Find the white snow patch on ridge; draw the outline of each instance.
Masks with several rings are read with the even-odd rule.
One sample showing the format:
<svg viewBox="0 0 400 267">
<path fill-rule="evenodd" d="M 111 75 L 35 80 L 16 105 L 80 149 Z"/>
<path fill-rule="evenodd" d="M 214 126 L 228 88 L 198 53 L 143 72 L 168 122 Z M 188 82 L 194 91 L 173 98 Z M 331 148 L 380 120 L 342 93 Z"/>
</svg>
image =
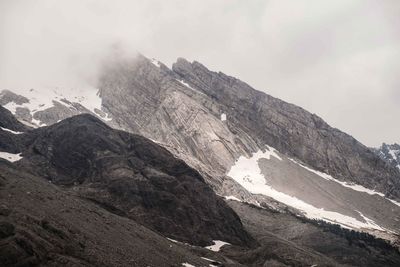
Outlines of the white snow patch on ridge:
<svg viewBox="0 0 400 267">
<path fill-rule="evenodd" d="M 13 133 L 14 134 L 23 134 L 23 132 L 19 132 L 11 130 L 6 128 L 0 127 L 2 130 Z"/>
<path fill-rule="evenodd" d="M 73 106 L 62 101 L 64 99 L 72 103 L 78 103 L 95 114 L 97 114 L 95 110 L 101 110 L 102 104 L 102 99 L 100 98 L 98 89 L 90 86 L 75 88 L 45 87 L 41 87 L 36 89 L 23 89 L 9 90 L 14 93 L 25 97 L 30 101 L 22 104 L 17 104 L 14 102 L 7 103 L 4 107 L 11 111 L 15 115 L 17 107 L 26 108 L 30 111 L 32 118 L 35 113 L 39 111 L 45 110 L 54 106 L 53 101 L 56 101 L 65 106 L 71 109 L 75 109 Z M 36 119 L 32 119 L 32 122 L 39 126 L 43 124 Z M 111 120 L 107 116 L 104 120 Z"/>
<path fill-rule="evenodd" d="M 230 200 L 238 201 L 239 202 L 243 202 L 243 201 L 234 196 L 225 196 L 225 199 Z"/>
<path fill-rule="evenodd" d="M 392 159 L 396 160 L 397 158 L 396 153 L 398 153 L 398 150 L 394 150 L 390 149 L 389 152 L 390 156 L 391 154 Z"/>
<path fill-rule="evenodd" d="M 227 117 L 225 113 L 222 113 L 221 116 L 221 121 L 226 121 Z"/>
<path fill-rule="evenodd" d="M 262 175 L 258 165 L 258 160 L 262 158 L 268 159 L 272 156 L 280 160 L 282 160 L 280 156 L 276 153 L 274 148 L 268 146 L 265 152 L 261 151 L 261 150 L 255 153 L 249 158 L 242 156 L 237 160 L 234 166 L 233 165 L 227 175 L 233 178 L 243 185 L 244 184 L 250 188 L 244 187 L 251 192 L 254 191 L 258 191 L 257 187 L 262 187 L 266 185 L 265 177 Z"/>
<path fill-rule="evenodd" d="M 157 67 L 160 67 L 161 66 L 159 61 L 154 58 L 153 58 L 149 61 L 151 61 L 151 63 Z"/>
<path fill-rule="evenodd" d="M 15 162 L 21 159 L 23 158 L 21 157 L 19 152 L 19 154 L 14 154 L 6 152 L 0 152 L 0 158 L 6 159 L 7 160 L 11 162 Z"/>
<path fill-rule="evenodd" d="M 217 240 L 213 240 L 214 244 L 214 245 L 209 246 L 205 247 L 205 248 L 210 250 L 216 252 L 220 251 L 221 247 L 225 245 L 229 245 L 231 244 L 223 241 Z"/>
<path fill-rule="evenodd" d="M 174 243 L 181 243 L 179 241 L 169 238 L 167 238 L 168 240 Z"/>
<path fill-rule="evenodd" d="M 201 95 L 206 96 L 205 94 L 200 91 L 195 89 L 192 87 L 187 83 L 185 81 L 176 79 L 176 81 L 177 81 L 184 86 L 189 89 L 190 89 L 195 92 Z"/>
<path fill-rule="evenodd" d="M 182 263 L 182 266 L 187 267 L 197 267 L 193 265 L 188 263 Z"/>
<path fill-rule="evenodd" d="M 189 85 L 189 84 L 182 80 L 176 80 L 186 87 L 195 91 L 197 91 Z"/>
<path fill-rule="evenodd" d="M 297 198 L 278 191 L 266 184 L 266 181 L 259 167 L 258 160 L 262 158 L 269 159 L 273 156 L 278 159 L 283 160 L 276 154 L 275 149 L 269 147 L 266 152 L 259 151 L 255 153 L 249 158 L 241 156 L 227 174 L 249 191 L 254 194 L 262 194 L 271 197 L 276 200 L 287 205 L 302 211 L 306 217 L 313 219 L 321 219 L 335 223 L 341 224 L 342 226 L 350 228 L 366 228 L 382 230 L 381 226 L 376 225 L 373 221 L 363 216 L 366 222 L 362 222 L 352 217 L 341 214 L 336 212 L 324 210 L 323 208 L 318 208 Z M 328 179 L 328 175 L 321 173 L 324 179 Z"/>
</svg>

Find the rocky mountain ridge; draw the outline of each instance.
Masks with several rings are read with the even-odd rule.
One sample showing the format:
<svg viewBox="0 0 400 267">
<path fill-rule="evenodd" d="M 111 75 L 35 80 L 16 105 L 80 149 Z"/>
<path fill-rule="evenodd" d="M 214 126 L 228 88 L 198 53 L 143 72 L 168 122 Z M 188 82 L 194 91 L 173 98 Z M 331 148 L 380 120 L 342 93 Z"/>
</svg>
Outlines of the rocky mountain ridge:
<svg viewBox="0 0 400 267">
<path fill-rule="evenodd" d="M 114 130 L 91 115 L 82 114 L 68 119 L 48 127 L 40 128 L 15 136 L 16 146 L 6 152 L 18 151 L 22 158 L 15 164 L 32 174 L 44 178 L 57 185 L 69 187 L 81 197 L 92 201 L 121 216 L 130 217 L 154 230 L 176 239 L 200 245 L 212 244 L 212 240 L 223 240 L 233 244 L 251 244 L 252 239 L 242 228 L 239 218 L 212 192 L 198 172 L 192 169 L 182 161 L 175 158 L 169 152 L 158 145 L 140 136 Z"/>
<path fill-rule="evenodd" d="M 158 145 L 140 136 L 112 129 L 91 115 L 78 115 L 50 126 L 16 132 L 0 128 L 0 133 L 15 137 L 10 149 L 0 151 L 17 153 L 21 156 L 15 161 L 0 158 L 0 265 L 5 266 L 155 266 L 368 266 L 399 266 L 400 252 L 385 241 L 370 236 L 351 234 L 337 226 L 327 227 L 305 220 L 289 212 L 283 213 L 235 201 L 228 201 L 229 205 L 239 214 L 241 219 L 205 183 L 199 173 Z M 201 248 L 216 238 L 231 242 L 220 250 L 216 248 L 209 249 Z M 0 107 L 0 121 L 11 116 L 8 111 Z M 17 120 L 11 120 L 7 127 L 20 125 Z M 0 138 L 0 144 L 7 141 Z"/>
<path fill-rule="evenodd" d="M 224 74 L 211 71 L 201 64 L 180 59 L 170 69 L 160 62 L 139 55 L 134 58 L 116 58 L 105 65 L 98 83 L 98 92 L 86 93 L 82 101 L 58 97 L 50 107 L 42 108 L 37 100 L 38 111 L 29 110 L 32 116 L 31 124 L 38 120 L 42 124 L 50 125 L 65 117 L 84 112 L 89 112 L 101 118 L 113 127 L 142 135 L 158 143 L 199 171 L 214 191 L 223 196 L 233 197 L 258 205 L 265 205 L 283 210 L 285 205 L 291 206 L 288 201 L 283 205 L 276 202 L 295 196 L 305 203 L 327 203 L 330 207 L 318 204 L 315 208 L 334 212 L 351 217 L 362 223 L 388 218 L 382 225 L 396 225 L 398 207 L 391 202 L 399 199 L 400 172 L 352 137 L 326 124 L 321 118 L 298 107 L 257 91 L 242 81 Z M 234 179 L 227 175 L 242 157 L 255 160 L 256 166 L 263 170 L 262 185 L 269 184 L 265 191 L 253 192 L 241 182 L 255 173 L 242 173 Z M 0 96 L 1 103 L 14 112 L 19 119 L 24 119 L 19 107 L 26 111 L 28 105 L 18 107 L 19 95 L 3 92 Z M 268 155 L 258 158 L 254 156 L 269 151 L 269 147 L 273 147 L 284 161 L 295 161 L 297 165 L 268 163 Z M 300 182 L 311 175 L 314 182 L 313 187 L 323 199 L 310 199 L 310 195 Z M 276 174 L 285 173 L 290 166 L 292 182 L 282 186 L 277 183 Z M 394 211 L 391 216 L 377 213 L 367 206 L 373 207 L 378 202 L 383 212 Z M 356 202 L 348 188 L 362 193 Z M 303 165 L 309 169 L 305 174 Z M 360 209 L 367 220 L 359 214 Z M 308 213 L 304 208 L 301 213 Z M 84 108 L 85 103 L 91 107 Z"/>
</svg>

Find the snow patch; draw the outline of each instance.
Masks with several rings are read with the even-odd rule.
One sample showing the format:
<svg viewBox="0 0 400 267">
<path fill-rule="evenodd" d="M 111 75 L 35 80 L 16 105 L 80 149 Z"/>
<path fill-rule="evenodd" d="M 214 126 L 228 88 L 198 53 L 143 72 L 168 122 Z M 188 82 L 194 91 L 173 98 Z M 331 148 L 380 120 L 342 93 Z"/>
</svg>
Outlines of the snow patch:
<svg viewBox="0 0 400 267">
<path fill-rule="evenodd" d="M 211 262 L 214 262 L 214 260 L 204 257 L 200 257 L 203 259 Z"/>
<path fill-rule="evenodd" d="M 264 186 L 266 182 L 263 175 L 262 175 L 258 165 L 258 160 L 262 158 L 268 159 L 272 156 L 280 160 L 282 160 L 280 156 L 276 153 L 274 148 L 268 146 L 265 152 L 261 151 L 261 150 L 255 153 L 249 158 L 242 156 L 239 157 L 234 166 L 233 165 L 227 175 L 235 179 L 237 179 L 244 183 L 248 186 L 250 186 L 255 189 L 259 186 Z"/>
<path fill-rule="evenodd" d="M 90 86 L 75 88 L 44 87 L 36 89 L 23 89 L 9 90 L 14 93 L 25 97 L 30 101 L 19 105 L 14 102 L 10 102 L 3 106 L 15 115 L 17 108 L 27 108 L 33 118 L 35 113 L 41 111 L 45 110 L 54 106 L 53 101 L 56 101 L 65 106 L 71 109 L 75 108 L 61 100 L 65 99 L 70 102 L 78 103 L 95 114 L 98 114 L 94 111 L 97 109 L 101 110 L 102 102 L 101 98 L 100 98 L 98 89 Z M 43 124 L 38 120 L 32 119 L 32 122 L 39 126 Z"/>
<path fill-rule="evenodd" d="M 395 160 L 397 159 L 396 153 L 400 152 L 398 150 L 394 150 L 390 149 L 389 152 L 389 153 L 394 161 Z"/>
<path fill-rule="evenodd" d="M 206 96 L 205 94 L 197 90 L 192 87 L 187 83 L 185 81 L 176 79 L 176 81 L 177 81 L 181 84 L 185 86 L 186 88 L 190 89 L 195 92 L 202 95 Z"/>
<path fill-rule="evenodd" d="M 221 266 L 221 265 L 218 261 L 210 259 L 205 257 L 200 257 L 203 259 L 212 263 L 209 264 L 209 267 Z"/>
<path fill-rule="evenodd" d="M 226 121 L 227 117 L 225 113 L 222 113 L 220 118 L 222 122 L 223 121 Z"/>
<path fill-rule="evenodd" d="M 320 219 L 339 224 L 348 228 L 368 228 L 382 230 L 382 228 L 378 226 L 370 220 L 371 221 L 362 222 L 352 217 L 341 214 L 336 212 L 324 210 L 325 209 L 315 207 L 295 197 L 276 190 L 266 183 L 265 178 L 261 172 L 258 162 L 261 158 L 269 159 L 273 156 L 278 159 L 283 160 L 276 154 L 275 149 L 269 147 L 266 152 L 259 151 L 253 154 L 252 157 L 248 158 L 241 156 L 235 163 L 227 174 L 249 191 L 254 194 L 260 194 L 268 196 L 282 203 L 297 209 L 301 211 L 305 216 L 311 219 Z M 332 179 L 326 174 L 314 171 L 319 175 L 325 179 Z M 312 169 L 309 170 L 314 172 Z"/>
<path fill-rule="evenodd" d="M 205 247 L 205 248 L 210 250 L 216 252 L 220 251 L 221 247 L 225 245 L 229 245 L 231 244 L 223 241 L 217 240 L 213 240 L 214 244 L 214 245 L 209 246 Z"/>
<path fill-rule="evenodd" d="M 0 152 L 0 158 L 2 158 L 6 160 L 11 162 L 15 162 L 21 159 L 23 158 L 21 157 L 19 152 L 19 154 L 14 154 L 6 152 Z"/>
<path fill-rule="evenodd" d="M 230 200 L 238 201 L 239 202 L 243 202 L 243 201 L 234 196 L 225 196 L 225 199 Z"/>
<path fill-rule="evenodd" d="M 14 131 L 6 128 L 0 127 L 2 130 L 13 133 L 14 134 L 23 134 L 23 132 Z"/>
<path fill-rule="evenodd" d="M 182 80 L 176 80 L 186 87 L 192 90 L 197 91 L 189 85 L 189 84 Z"/>
<path fill-rule="evenodd" d="M 178 241 L 170 238 L 167 238 L 168 240 L 174 243 L 182 243 Z"/>
<path fill-rule="evenodd" d="M 152 58 L 151 61 L 151 63 L 157 67 L 160 67 L 161 66 L 159 61 L 154 58 Z"/>
<path fill-rule="evenodd" d="M 372 220 L 365 216 L 359 211 L 357 211 L 360 215 L 367 223 L 368 224 L 372 226 L 371 228 L 377 229 L 383 231 L 389 231 L 386 229 L 382 228 L 378 225 L 375 223 L 376 222 Z"/>
<path fill-rule="evenodd" d="M 197 267 L 193 265 L 188 263 L 182 263 L 182 266 L 189 267 Z"/>
</svg>

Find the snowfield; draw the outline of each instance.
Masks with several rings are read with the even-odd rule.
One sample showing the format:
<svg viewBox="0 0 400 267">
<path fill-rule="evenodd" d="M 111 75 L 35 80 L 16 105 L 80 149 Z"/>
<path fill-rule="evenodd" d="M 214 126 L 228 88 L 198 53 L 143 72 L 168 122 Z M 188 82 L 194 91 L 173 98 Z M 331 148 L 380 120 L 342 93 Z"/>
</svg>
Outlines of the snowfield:
<svg viewBox="0 0 400 267">
<path fill-rule="evenodd" d="M 25 89 L 10 89 L 11 92 L 25 97 L 30 101 L 20 104 L 14 102 L 10 102 L 3 106 L 15 115 L 17 108 L 27 108 L 32 116 L 32 123 L 38 126 L 47 126 L 40 121 L 33 118 L 35 113 L 45 110 L 54 106 L 54 101 L 55 101 L 71 109 L 75 109 L 75 107 L 61 100 L 66 100 L 72 103 L 78 103 L 96 115 L 98 115 L 97 110 L 101 110 L 102 106 L 102 101 L 98 89 L 90 86 L 74 88 L 46 87 Z M 107 113 L 105 118 L 98 116 L 102 119 L 107 121 L 111 120 Z"/>
<path fill-rule="evenodd" d="M 11 162 L 15 162 L 23 158 L 19 155 L 21 154 L 14 154 L 6 152 L 0 152 L 0 158 L 2 158 L 6 160 Z"/>
<path fill-rule="evenodd" d="M 152 64 L 159 68 L 161 66 L 159 61 L 157 59 L 153 58 L 152 57 L 151 62 Z"/>
<path fill-rule="evenodd" d="M 221 116 L 220 120 L 221 118 L 221 121 L 226 121 L 227 117 L 225 113 L 222 113 Z"/>
<path fill-rule="evenodd" d="M 220 251 L 221 247 L 225 245 L 229 245 L 231 244 L 223 241 L 217 240 L 213 240 L 214 244 L 214 245 L 209 246 L 205 247 L 205 248 L 210 250 L 216 252 Z"/>
<path fill-rule="evenodd" d="M 2 129 L 4 131 L 10 132 L 14 134 L 23 134 L 23 132 L 19 132 L 11 130 L 6 128 L 0 127 L 0 129 Z"/>
<path fill-rule="evenodd" d="M 365 221 L 365 222 L 360 221 L 355 218 L 336 212 L 318 208 L 297 198 L 287 194 L 280 192 L 268 185 L 266 180 L 260 169 L 258 161 L 261 159 L 270 159 L 273 157 L 281 161 L 282 159 L 274 148 L 268 146 L 265 152 L 261 151 L 261 150 L 255 153 L 249 158 L 242 156 L 238 159 L 227 174 L 249 191 L 254 194 L 260 194 L 271 197 L 276 200 L 282 203 L 302 211 L 305 216 L 311 219 L 321 219 L 330 222 L 339 224 L 347 228 L 355 228 L 360 229 L 365 228 L 386 231 L 386 230 L 378 225 L 372 220 L 357 211 Z M 376 194 L 383 197 L 385 196 L 383 194 L 363 187 L 359 185 L 351 184 L 352 185 L 337 180 L 327 174 L 309 168 L 291 159 L 289 159 L 302 167 L 324 179 L 334 181 L 345 187 L 369 194 Z M 235 197 L 225 197 L 228 199 L 235 199 Z"/>
<path fill-rule="evenodd" d="M 225 199 L 230 200 L 238 201 L 239 202 L 243 202 L 243 201 L 234 196 L 225 196 Z"/>
</svg>

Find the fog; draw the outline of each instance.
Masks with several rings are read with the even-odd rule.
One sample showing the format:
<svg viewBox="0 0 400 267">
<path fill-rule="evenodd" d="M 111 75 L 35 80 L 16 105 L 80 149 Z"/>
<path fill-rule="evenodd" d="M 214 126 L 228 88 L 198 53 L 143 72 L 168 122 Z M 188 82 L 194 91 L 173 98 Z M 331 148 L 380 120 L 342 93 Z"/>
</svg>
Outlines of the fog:
<svg viewBox="0 0 400 267">
<path fill-rule="evenodd" d="M 99 66 L 105 55 L 122 50 L 128 57 L 139 52 L 150 58 L 154 57 L 170 66 L 179 57 L 196 60 L 214 70 L 238 77 L 257 89 L 289 102 L 299 105 L 325 119 L 331 125 L 347 132 L 368 146 L 377 146 L 383 142 L 400 142 L 400 15 L 400 0 L 340 0 L 322 1 L 318 0 L 214 1 L 171 0 L 167 1 L 143 1 L 67 0 L 63 1 L 27 0 L 0 0 L 0 90 L 26 87 L 57 86 L 69 87 L 95 83 Z"/>
</svg>

